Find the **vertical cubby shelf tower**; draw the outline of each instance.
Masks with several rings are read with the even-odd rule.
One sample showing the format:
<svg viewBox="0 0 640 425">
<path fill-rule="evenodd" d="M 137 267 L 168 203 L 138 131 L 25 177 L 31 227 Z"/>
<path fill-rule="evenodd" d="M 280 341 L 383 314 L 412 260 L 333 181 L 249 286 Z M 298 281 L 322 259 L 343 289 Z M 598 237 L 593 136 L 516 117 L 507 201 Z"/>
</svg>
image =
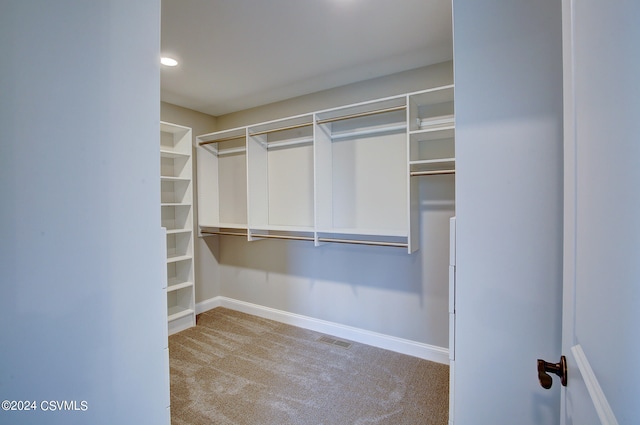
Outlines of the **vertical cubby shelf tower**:
<svg viewBox="0 0 640 425">
<path fill-rule="evenodd" d="M 160 154 L 161 162 L 161 214 L 162 226 L 166 229 L 167 305 L 168 327 L 169 335 L 195 325 L 194 261 L 193 211 L 192 154 L 192 130 L 187 127 L 161 122 Z"/>
<path fill-rule="evenodd" d="M 408 184 L 410 204 L 409 212 L 410 230 L 410 245 L 417 249 L 420 225 L 419 212 L 418 178 L 450 174 L 455 174 L 455 130 L 454 107 L 454 85 L 449 85 L 412 93 L 408 95 L 407 127 L 409 180 Z"/>
<path fill-rule="evenodd" d="M 201 235 L 243 235 L 250 241 L 273 238 L 313 241 L 316 246 L 328 243 L 343 243 L 401 247 L 412 253 L 420 248 L 419 198 L 417 177 L 455 173 L 453 98 L 453 86 L 449 85 L 420 91 L 203 135 L 197 137 L 199 227 Z"/>
</svg>

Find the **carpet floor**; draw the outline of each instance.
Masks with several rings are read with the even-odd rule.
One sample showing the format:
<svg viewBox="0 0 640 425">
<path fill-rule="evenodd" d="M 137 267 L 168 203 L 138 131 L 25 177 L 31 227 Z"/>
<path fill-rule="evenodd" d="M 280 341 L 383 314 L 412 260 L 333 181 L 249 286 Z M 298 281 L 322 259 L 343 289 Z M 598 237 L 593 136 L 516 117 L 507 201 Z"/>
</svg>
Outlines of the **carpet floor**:
<svg viewBox="0 0 640 425">
<path fill-rule="evenodd" d="M 198 316 L 196 326 L 169 337 L 172 425 L 218 424 L 223 425 L 279 425 L 290 424 L 323 425 L 378 424 L 409 425 L 446 425 L 448 420 L 448 366 L 349 341 L 350 347 L 343 347 L 342 340 L 334 341 L 319 333 L 223 308 L 216 308 Z"/>
</svg>

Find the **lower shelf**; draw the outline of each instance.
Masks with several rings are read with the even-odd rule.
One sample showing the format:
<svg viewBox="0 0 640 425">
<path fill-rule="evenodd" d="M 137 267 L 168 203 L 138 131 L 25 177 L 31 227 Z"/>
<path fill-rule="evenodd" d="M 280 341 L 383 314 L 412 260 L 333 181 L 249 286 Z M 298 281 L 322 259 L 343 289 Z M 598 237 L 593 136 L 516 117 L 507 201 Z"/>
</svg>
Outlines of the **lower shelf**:
<svg viewBox="0 0 640 425">
<path fill-rule="evenodd" d="M 177 279 L 169 279 L 167 287 L 167 292 L 176 291 L 184 288 L 191 287 L 193 286 L 193 282 L 189 281 L 180 281 L 180 280 L 176 278 Z"/>
<path fill-rule="evenodd" d="M 168 321 L 170 322 L 195 313 L 195 311 L 191 309 L 184 308 L 180 306 L 173 306 L 175 307 L 170 307 L 168 310 Z"/>
<path fill-rule="evenodd" d="M 195 311 L 194 288 L 190 281 L 183 281 L 176 286 L 182 286 L 173 288 L 167 287 L 167 311 L 168 333 L 172 334 L 193 326 L 195 326 Z"/>
<path fill-rule="evenodd" d="M 187 309 L 175 312 L 174 314 L 171 314 L 171 308 L 169 312 L 168 325 L 168 334 L 171 335 L 189 328 L 195 326 L 195 311 L 191 309 Z"/>
<path fill-rule="evenodd" d="M 172 263 L 189 260 L 192 260 L 192 256 L 188 255 L 176 255 L 174 256 L 168 255 L 167 259 L 167 263 Z"/>
</svg>

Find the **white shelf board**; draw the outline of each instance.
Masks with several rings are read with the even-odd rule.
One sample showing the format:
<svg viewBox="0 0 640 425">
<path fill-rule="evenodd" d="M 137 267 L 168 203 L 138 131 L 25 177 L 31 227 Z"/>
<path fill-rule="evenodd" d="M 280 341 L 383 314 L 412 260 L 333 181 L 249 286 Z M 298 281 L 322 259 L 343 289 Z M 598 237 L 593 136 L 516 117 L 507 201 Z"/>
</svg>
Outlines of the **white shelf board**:
<svg viewBox="0 0 640 425">
<path fill-rule="evenodd" d="M 434 125 L 425 127 L 418 130 L 409 131 L 410 135 L 422 134 L 426 135 L 429 133 L 439 132 L 447 130 L 455 131 L 455 124 L 442 124 L 440 125 Z M 452 135 L 447 137 L 454 137 Z M 446 138 L 444 137 L 440 136 L 440 138 Z"/>
<path fill-rule="evenodd" d="M 200 230 L 207 230 L 220 229 L 224 228 L 225 229 L 235 229 L 244 230 L 248 229 L 246 224 L 231 223 L 227 223 L 209 224 L 200 223 L 199 226 Z"/>
<path fill-rule="evenodd" d="M 175 234 L 190 233 L 193 231 L 190 229 L 172 229 L 166 231 L 167 235 Z"/>
<path fill-rule="evenodd" d="M 294 232 L 299 232 L 314 233 L 314 226 L 298 226 L 276 225 L 267 225 L 265 226 L 254 226 L 250 227 L 250 231 L 271 231 Z"/>
<path fill-rule="evenodd" d="M 444 164 L 450 164 L 455 163 L 455 158 L 443 158 L 439 159 L 420 160 L 410 161 L 409 164 L 411 165 L 423 165 Z"/>
<path fill-rule="evenodd" d="M 436 127 L 447 125 L 453 126 L 455 123 L 454 114 L 448 114 L 450 115 L 435 116 L 429 117 L 419 118 L 419 125 L 421 129 Z"/>
<path fill-rule="evenodd" d="M 419 91 L 407 94 L 416 104 L 418 106 L 432 105 L 441 103 L 452 102 L 454 99 L 454 85 L 452 84 Z"/>
<path fill-rule="evenodd" d="M 160 153 L 161 157 L 170 158 L 186 158 L 190 157 L 190 154 L 186 153 L 178 152 L 172 150 L 162 149 L 161 148 Z"/>
<path fill-rule="evenodd" d="M 438 86 L 433 88 L 425 89 L 409 93 L 408 92 L 408 96 L 414 96 L 429 93 L 433 93 L 442 92 L 448 89 L 452 89 L 456 86 L 453 84 L 447 84 L 449 85 Z"/>
<path fill-rule="evenodd" d="M 175 279 L 170 279 L 167 286 L 167 292 L 177 291 L 177 290 L 190 287 L 193 287 L 193 282 L 187 281 L 179 281 Z"/>
<path fill-rule="evenodd" d="M 238 127 L 210 133 L 204 134 L 196 137 L 198 141 L 216 141 L 219 139 L 230 137 L 241 137 L 246 135 L 246 127 L 245 126 L 241 127 Z"/>
<path fill-rule="evenodd" d="M 384 107 L 402 106 L 402 105 L 406 106 L 406 101 L 407 95 L 403 93 L 402 95 L 398 95 L 351 104 L 347 105 L 320 110 L 315 112 L 317 119 L 322 120 L 328 118 L 340 117 L 354 113 L 364 112 L 377 109 L 375 105 L 384 105 Z"/>
<path fill-rule="evenodd" d="M 164 182 L 185 182 L 187 183 L 191 181 L 191 179 L 190 178 L 186 178 L 170 176 L 161 176 L 161 181 Z"/>
<path fill-rule="evenodd" d="M 215 236 L 217 232 L 224 232 L 233 233 L 234 235 L 247 237 L 247 226 L 241 224 L 223 223 L 219 224 L 221 225 L 200 225 L 199 228 L 200 229 L 198 237 L 201 238 Z"/>
<path fill-rule="evenodd" d="M 160 123 L 160 131 L 162 132 L 174 134 L 183 133 L 185 133 L 191 130 L 191 128 L 176 124 L 175 124 L 162 121 Z"/>
<path fill-rule="evenodd" d="M 188 255 L 178 255 L 174 256 L 168 256 L 167 259 L 167 263 L 172 263 L 181 261 L 190 260 L 192 259 L 192 256 Z"/>
<path fill-rule="evenodd" d="M 181 306 L 174 306 L 168 308 L 168 322 L 170 322 L 181 318 L 187 316 L 194 314 L 194 310 L 192 309 L 185 308 Z"/>
<path fill-rule="evenodd" d="M 161 206 L 164 207 L 185 206 L 190 206 L 193 204 L 189 203 L 161 203 Z"/>
<path fill-rule="evenodd" d="M 273 132 L 288 130 L 290 126 L 301 125 L 312 125 L 314 117 L 312 113 L 302 114 L 268 121 L 251 125 L 248 126 L 248 135 L 253 136 L 264 131 Z"/>
</svg>

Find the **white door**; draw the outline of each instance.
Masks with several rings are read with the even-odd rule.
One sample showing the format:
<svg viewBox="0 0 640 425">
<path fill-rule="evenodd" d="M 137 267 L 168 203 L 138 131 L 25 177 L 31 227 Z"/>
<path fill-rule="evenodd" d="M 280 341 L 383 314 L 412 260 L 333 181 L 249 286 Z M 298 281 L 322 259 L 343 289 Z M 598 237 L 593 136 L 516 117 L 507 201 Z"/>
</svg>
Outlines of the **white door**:
<svg viewBox="0 0 640 425">
<path fill-rule="evenodd" d="M 640 320 L 640 139 L 640 28 L 637 21 L 640 16 L 640 3 L 636 0 L 606 2 L 594 0 L 563 0 L 563 13 L 565 116 L 565 185 L 563 351 L 568 361 L 568 385 L 562 393 L 562 423 L 569 425 L 610 424 L 634 424 L 640 422 L 640 365 L 640 349 L 638 325 Z"/>
</svg>

